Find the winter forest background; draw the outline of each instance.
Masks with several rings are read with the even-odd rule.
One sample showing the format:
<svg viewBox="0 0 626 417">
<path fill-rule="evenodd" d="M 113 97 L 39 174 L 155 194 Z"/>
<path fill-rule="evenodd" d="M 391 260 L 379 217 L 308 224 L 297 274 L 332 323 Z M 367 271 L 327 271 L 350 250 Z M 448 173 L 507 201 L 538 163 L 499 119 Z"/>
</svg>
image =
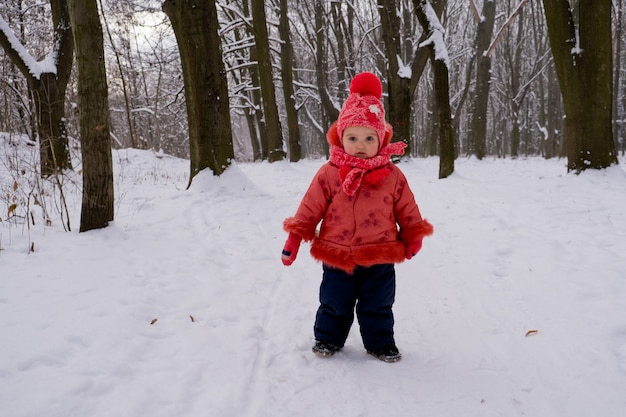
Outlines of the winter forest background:
<svg viewBox="0 0 626 417">
<path fill-rule="evenodd" d="M 583 91 L 571 99 L 581 114 L 599 106 L 611 110 L 609 132 L 590 129 L 585 135 L 592 144 L 583 151 L 594 155 L 594 143 L 610 142 L 608 163 L 591 166 L 595 169 L 616 162 L 616 154 L 625 150 L 626 64 L 623 0 L 580 0 L 544 2 L 537 0 L 383 0 L 363 2 L 340 1 L 230 0 L 211 2 L 180 2 L 148 0 L 39 1 L 7 0 L 0 7 L 2 22 L 0 58 L 0 131 L 35 146 L 47 136 L 30 166 L 19 165 L 34 178 L 54 176 L 53 187 L 62 187 L 56 168 L 82 167 L 85 174 L 108 157 L 96 154 L 93 164 L 84 159 L 85 143 L 108 143 L 114 148 L 146 149 L 192 160 L 191 175 L 208 166 L 219 176 L 227 160 L 246 161 L 314 158 L 326 156 L 325 130 L 335 119 L 346 95 L 351 78 L 360 71 L 373 71 L 383 79 L 388 120 L 394 125 L 395 139 L 407 141 L 412 158 L 439 155 L 515 158 L 520 156 L 567 157 L 566 112 L 545 13 L 547 3 L 564 18 L 554 19 L 555 34 L 560 31 L 571 67 L 590 67 L 583 58 L 594 55 L 590 73 L 609 72 L 604 78 L 561 77 L 567 91 Z M 102 33 L 106 73 L 101 77 L 108 93 L 105 115 L 85 117 L 107 119 L 103 137 L 88 138 L 80 118 L 97 99 L 96 84 L 83 89 L 85 95 L 80 106 L 80 66 L 94 49 L 88 42 Z M 223 93 L 208 90 L 201 82 L 184 87 L 184 66 L 180 61 L 187 53 L 192 73 L 206 71 L 208 84 L 223 76 L 227 84 L 229 120 L 223 118 Z M 197 43 L 214 55 L 194 55 L 183 45 L 205 29 L 210 33 Z M 14 189 L 1 194 L 9 210 L 19 208 Z M 609 86 L 602 103 L 595 105 L 597 86 Z M 84 193 L 91 194 L 104 187 L 86 180 Z M 53 60 L 52 81 L 46 79 L 45 63 Z M 445 63 L 444 77 L 437 77 L 435 61 Z M 233 129 L 225 134 L 232 143 L 223 143 L 222 121 Z M 0 155 L 5 166 L 13 166 L 9 150 Z M 190 102 L 200 103 L 198 113 L 189 114 Z M 38 71 L 33 69 L 25 55 L 40 63 Z M 37 100 L 49 99 L 48 112 Z M 448 167 L 442 178 L 454 170 L 452 161 Z M 2 188 L 19 187 L 12 180 Z M 49 118 L 53 127 L 41 130 Z M 211 39 L 211 30 L 220 36 L 217 41 Z M 95 6 L 89 16 L 87 3 Z M 106 176 L 106 166 L 97 176 Z"/>
<path fill-rule="evenodd" d="M 626 318 L 624 314 L 626 233 L 626 73 L 625 0 L 388 0 L 366 1 L 289 0 L 1 0 L 0 5 L 0 408 L 3 417 L 218 416 L 336 416 L 458 416 L 623 417 L 626 413 Z M 296 263 L 287 269 L 279 260 L 285 237 L 281 221 L 292 215 L 316 171 L 327 161 L 326 129 L 336 118 L 353 75 L 364 70 L 377 73 L 383 81 L 386 114 L 397 139 L 408 143 L 408 156 L 399 161 L 424 215 L 436 228 L 417 258 L 399 265 L 395 326 L 403 361 L 391 366 L 366 355 L 354 325 L 346 348 L 328 362 L 310 353 L 321 269 L 303 247 Z"/>
</svg>

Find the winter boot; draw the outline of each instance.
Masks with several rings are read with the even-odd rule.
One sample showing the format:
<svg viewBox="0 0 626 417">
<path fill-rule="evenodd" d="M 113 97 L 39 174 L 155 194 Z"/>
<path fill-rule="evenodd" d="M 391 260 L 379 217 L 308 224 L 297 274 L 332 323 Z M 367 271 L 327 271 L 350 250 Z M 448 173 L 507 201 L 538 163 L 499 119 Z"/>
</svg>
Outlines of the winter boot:
<svg viewBox="0 0 626 417">
<path fill-rule="evenodd" d="M 380 360 L 389 363 L 398 362 L 402 357 L 398 349 L 395 345 L 389 345 L 372 351 L 368 350 L 368 353 Z"/>
<path fill-rule="evenodd" d="M 317 354 L 324 357 L 328 357 L 332 356 L 342 348 L 328 342 L 322 341 L 316 341 L 314 347 L 313 345 L 312 351 Z"/>
</svg>

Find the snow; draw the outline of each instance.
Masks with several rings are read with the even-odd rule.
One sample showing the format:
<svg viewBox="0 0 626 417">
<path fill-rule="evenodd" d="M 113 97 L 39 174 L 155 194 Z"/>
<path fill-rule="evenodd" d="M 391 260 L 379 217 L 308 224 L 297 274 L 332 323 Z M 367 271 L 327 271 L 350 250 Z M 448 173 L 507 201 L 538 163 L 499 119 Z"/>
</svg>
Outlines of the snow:
<svg viewBox="0 0 626 417">
<path fill-rule="evenodd" d="M 549 136 L 549 132 L 546 126 L 542 126 L 539 122 L 536 122 L 536 125 L 539 131 L 543 135 L 543 139 L 546 140 L 548 140 Z"/>
<path fill-rule="evenodd" d="M 397 75 L 399 78 L 410 79 L 411 79 L 412 74 L 412 70 L 410 65 L 406 65 L 403 61 L 399 55 L 396 56 L 397 59 L 398 67 Z"/>
<path fill-rule="evenodd" d="M 110 227 L 85 233 L 65 232 L 56 218 L 49 227 L 39 222 L 29 228 L 6 218 L 6 210 L 1 207 L 0 240 L 0 401 L 3 417 L 232 416 L 463 416 L 620 417 L 626 415 L 626 279 L 626 177 L 623 165 L 576 175 L 566 173 L 565 160 L 521 159 L 457 159 L 455 173 L 446 180 L 437 180 L 438 159 L 415 159 L 401 163 L 423 213 L 435 226 L 435 233 L 413 260 L 397 265 L 396 338 L 404 359 L 394 364 L 382 363 L 363 352 L 356 323 L 344 350 L 329 360 L 310 353 L 321 268 L 303 246 L 295 263 L 289 269 L 280 263 L 280 251 L 286 237 L 281 221 L 293 213 L 321 161 L 235 164 L 219 178 L 202 171 L 186 191 L 189 162 L 145 151 L 115 150 L 116 220 Z M 66 193 L 74 229 L 78 230 L 80 191 L 69 184 Z M 12 184 L 5 164 L 0 164 L 1 192 Z"/>
<path fill-rule="evenodd" d="M 427 39 L 419 45 L 420 48 L 426 46 L 433 45 L 435 59 L 443 62 L 449 68 L 449 57 L 447 48 L 445 42 L 445 30 L 431 4 L 427 2 L 422 5 L 422 6 L 427 19 L 429 23 L 429 29 L 431 33 L 428 39 Z"/>
<path fill-rule="evenodd" d="M 583 51 L 583 50 L 580 45 L 580 37 L 579 28 L 580 27 L 576 26 L 575 31 L 575 45 L 571 50 L 571 54 L 575 56 L 580 55 L 582 55 Z M 574 60 L 574 64 L 575 66 L 575 62 Z"/>
<path fill-rule="evenodd" d="M 56 74 L 57 69 L 56 64 L 57 60 L 56 49 L 52 49 L 46 57 L 42 60 L 38 61 L 31 55 L 17 38 L 7 22 L 0 16 L 0 32 L 3 32 L 14 51 L 16 51 L 28 69 L 30 74 L 36 79 L 40 78 L 42 73 L 49 73 Z"/>
</svg>

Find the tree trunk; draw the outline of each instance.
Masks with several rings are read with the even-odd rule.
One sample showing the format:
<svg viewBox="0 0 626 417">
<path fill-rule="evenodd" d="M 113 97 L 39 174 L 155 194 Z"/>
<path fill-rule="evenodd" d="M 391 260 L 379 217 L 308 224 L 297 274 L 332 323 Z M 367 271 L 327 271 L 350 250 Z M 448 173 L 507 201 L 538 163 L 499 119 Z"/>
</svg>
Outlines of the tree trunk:
<svg viewBox="0 0 626 417">
<path fill-rule="evenodd" d="M 316 78 L 318 89 L 318 93 L 321 101 L 322 115 L 321 126 L 327 129 L 333 121 L 337 120 L 339 115 L 340 109 L 335 106 L 328 91 L 329 86 L 328 75 L 328 69 L 326 57 L 326 38 L 324 24 L 324 2 L 321 0 L 316 0 L 315 5 L 315 17 L 316 69 Z M 326 154 L 329 155 L 329 147 L 324 135 L 322 135 L 322 146 Z"/>
<path fill-rule="evenodd" d="M 378 8 L 381 20 L 381 27 L 387 61 L 388 108 L 386 113 L 388 121 L 394 128 L 394 141 L 404 141 L 407 145 L 406 154 L 411 154 L 411 117 L 413 109 L 413 103 L 411 91 L 411 78 L 399 74 L 400 65 L 398 61 L 403 56 L 400 35 L 400 21 L 395 0 L 378 0 Z"/>
<path fill-rule="evenodd" d="M 261 110 L 263 106 L 260 90 L 259 69 L 258 65 L 250 65 L 248 68 L 252 90 L 248 93 L 253 106 L 252 113 L 246 117 L 254 123 L 249 128 L 250 131 L 251 143 L 254 161 L 265 160 L 268 158 L 268 140 L 267 131 L 265 127 L 265 121 Z M 258 62 L 258 55 L 255 45 L 251 45 L 249 49 L 249 58 L 250 62 Z M 251 17 L 249 5 L 249 0 L 242 0 L 243 14 L 247 19 Z M 245 28 L 247 34 L 254 36 L 253 30 L 250 25 L 246 25 Z"/>
<path fill-rule="evenodd" d="M 354 10 L 352 6 L 348 4 L 348 17 L 344 16 L 342 10 L 343 6 L 343 2 L 331 2 L 330 6 L 331 12 L 333 29 L 331 29 L 335 34 L 337 70 L 337 96 L 338 102 L 344 103 L 348 96 L 350 80 L 354 77 L 354 57 L 352 47 L 354 40 L 351 30 L 354 16 Z"/>
<path fill-rule="evenodd" d="M 454 114 L 453 123 L 454 131 L 457 138 L 457 157 L 459 152 L 465 153 L 469 153 L 473 147 L 469 142 L 469 140 L 463 141 L 463 149 L 461 149 L 461 143 L 460 138 L 463 133 L 461 130 L 462 111 L 465 103 L 468 98 L 470 89 L 473 72 L 475 65 L 476 57 L 472 55 L 467 65 L 464 80 L 465 84 L 460 94 Z"/>
<path fill-rule="evenodd" d="M 277 104 L 273 75 L 270 47 L 266 23 L 265 2 L 262 0 L 252 0 L 251 8 L 258 62 L 264 116 L 268 142 L 268 161 L 275 162 L 285 158 L 285 153 L 283 149 L 283 136 Z"/>
<path fill-rule="evenodd" d="M 550 42 L 565 108 L 568 164 L 568 171 L 580 172 L 588 168 L 601 169 L 617 163 L 617 158 L 612 129 L 612 49 L 611 26 L 611 0 L 579 0 L 578 5 L 579 26 L 577 30 L 572 13 L 572 9 L 568 0 L 543 0 Z"/>
<path fill-rule="evenodd" d="M 25 57 L 15 49 L 9 39 L 13 34 L 0 31 L 0 44 L 7 55 L 26 79 L 33 96 L 36 114 L 37 129 L 40 145 L 40 172 L 42 177 L 47 177 L 56 171 L 71 168 L 71 161 L 65 123 L 65 92 L 72 71 L 74 47 L 70 22 L 66 0 L 50 0 L 54 32 L 53 51 L 48 55 L 56 57 L 56 73 L 51 72 L 33 73 L 28 65 Z M 13 40 L 18 43 L 17 39 Z"/>
<path fill-rule="evenodd" d="M 189 129 L 190 155 L 191 170 L 189 184 L 201 170 L 208 168 L 216 175 L 221 175 L 230 165 L 234 157 L 228 88 L 222 55 L 215 2 L 199 0 L 166 0 L 162 5 L 163 10 L 170 20 L 177 40 L 182 64 Z"/>
<path fill-rule="evenodd" d="M 518 97 L 511 97 L 512 122 L 511 143 L 511 155 L 514 159 L 519 156 L 520 138 L 521 134 L 520 129 L 520 107 L 524 96 L 519 95 L 522 63 L 522 50 L 524 31 L 523 11 L 520 10 L 520 15 L 518 21 L 517 37 L 514 48 L 509 48 L 509 53 L 515 54 L 510 61 L 511 73 L 510 80 L 512 96 L 520 96 Z"/>
<path fill-rule="evenodd" d="M 268 159 L 269 149 L 268 140 L 269 142 L 264 115 L 262 110 L 263 106 L 260 83 L 259 67 L 255 65 L 251 65 L 249 69 L 252 87 L 251 96 L 251 100 L 254 106 L 254 116 L 255 124 L 258 128 L 258 143 L 252 143 L 253 152 L 255 161 Z M 250 58 L 251 62 L 258 62 L 257 48 L 254 46 L 250 46 Z"/>
<path fill-rule="evenodd" d="M 47 177 L 51 175 L 57 170 L 71 169 L 71 162 L 65 120 L 65 88 L 59 85 L 56 74 L 52 73 L 42 73 L 38 80 L 33 80 L 31 87 L 33 93 L 40 147 L 41 177 Z"/>
<path fill-rule="evenodd" d="M 622 25 L 623 17 L 623 0 L 618 0 L 617 4 L 616 31 L 615 62 L 614 67 L 616 70 L 614 71 L 613 92 L 613 134 L 616 151 L 619 152 L 619 146 L 623 140 L 621 137 L 622 127 L 626 121 L 620 121 L 620 114 L 619 110 L 620 106 L 619 97 L 619 92 L 621 83 L 622 63 L 622 57 L 623 31 Z M 626 106 L 621 110 L 626 111 Z"/>
<path fill-rule="evenodd" d="M 454 172 L 454 161 L 456 156 L 454 130 L 452 125 L 450 104 L 449 103 L 449 90 L 448 67 L 443 61 L 433 59 L 436 98 L 437 106 L 437 117 L 439 121 L 439 152 L 440 156 L 439 173 L 439 179 L 446 178 Z"/>
<path fill-rule="evenodd" d="M 431 62 L 433 66 L 436 102 L 436 108 L 439 142 L 439 152 L 440 156 L 439 177 L 441 179 L 446 178 L 454 172 L 455 148 L 455 141 L 451 115 L 449 91 L 448 64 L 445 59 L 447 58 L 447 53 L 443 56 L 437 56 L 435 52 L 435 47 L 434 43 L 430 43 L 429 48 L 431 52 Z M 432 7 L 429 1 L 425 0 L 414 0 L 415 9 L 420 23 L 429 37 L 434 36 L 438 28 L 433 26 L 433 22 L 429 21 L 427 17 L 429 14 L 427 9 Z M 440 18 L 442 12 L 438 12 L 437 17 Z"/>
<path fill-rule="evenodd" d="M 83 172 L 83 189 L 80 232 L 106 227 L 114 217 L 114 195 L 107 83 L 104 55 L 103 37 L 96 0 L 68 0 L 69 12 L 76 49 L 78 74 L 78 93 L 80 117 L 80 129 Z"/>
<path fill-rule="evenodd" d="M 547 116 L 548 142 L 549 152 L 552 157 L 566 157 L 566 150 L 565 141 L 563 138 L 563 133 L 565 130 L 563 124 L 563 115 L 562 100 L 559 89 L 558 80 L 556 76 L 555 69 L 551 66 L 547 80 L 548 85 L 547 100 L 547 107 L 546 112 Z"/>
<path fill-rule="evenodd" d="M 491 79 L 491 58 L 485 54 L 490 44 L 495 20 L 495 1 L 491 0 L 485 0 L 483 4 L 482 15 L 481 20 L 478 25 L 476 41 L 476 60 L 477 64 L 476 79 L 476 86 L 472 111 L 472 118 L 469 139 L 469 143 L 473 150 L 473 154 L 479 159 L 485 158 L 486 149 L 487 115 L 490 85 Z"/>
<path fill-rule="evenodd" d="M 292 68 L 294 64 L 294 55 L 289 32 L 288 7 L 287 0 L 280 0 L 280 20 L 279 29 L 282 42 L 281 47 L 281 74 L 287 119 L 288 126 L 289 146 L 289 157 L 291 162 L 298 162 L 302 157 L 298 116 L 295 103 L 295 93 L 293 83 L 293 73 Z"/>
</svg>

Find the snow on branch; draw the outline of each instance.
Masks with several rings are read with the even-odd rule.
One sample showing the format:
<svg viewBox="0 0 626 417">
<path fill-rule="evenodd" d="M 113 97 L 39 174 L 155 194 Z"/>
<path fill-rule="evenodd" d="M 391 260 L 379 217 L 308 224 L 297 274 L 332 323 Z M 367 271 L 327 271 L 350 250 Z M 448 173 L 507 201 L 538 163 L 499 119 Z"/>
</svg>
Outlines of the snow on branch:
<svg viewBox="0 0 626 417">
<path fill-rule="evenodd" d="M 575 31 L 575 44 L 573 48 L 572 46 L 571 53 L 573 55 L 581 55 L 583 51 L 583 50 L 580 45 L 580 39 L 579 28 L 580 27 L 576 26 Z"/>
<path fill-rule="evenodd" d="M 428 21 L 429 37 L 419 45 L 419 48 L 432 45 L 435 53 L 435 59 L 444 62 L 449 68 L 449 57 L 447 48 L 444 41 L 445 31 L 437 15 L 430 2 L 426 1 L 422 3 L 422 9 Z"/>
<path fill-rule="evenodd" d="M 404 64 L 404 63 L 399 55 L 397 55 L 398 69 L 399 67 L 397 74 L 399 78 L 411 79 L 412 73 L 411 66 L 409 65 Z"/>
<path fill-rule="evenodd" d="M 42 73 L 51 73 L 56 74 L 56 48 L 51 49 L 53 52 L 49 54 L 41 61 L 37 61 L 26 49 L 18 39 L 6 21 L 0 16 L 0 42 L 5 48 L 8 47 L 7 53 L 22 72 L 27 71 L 30 75 L 36 79 L 40 79 Z"/>
</svg>

